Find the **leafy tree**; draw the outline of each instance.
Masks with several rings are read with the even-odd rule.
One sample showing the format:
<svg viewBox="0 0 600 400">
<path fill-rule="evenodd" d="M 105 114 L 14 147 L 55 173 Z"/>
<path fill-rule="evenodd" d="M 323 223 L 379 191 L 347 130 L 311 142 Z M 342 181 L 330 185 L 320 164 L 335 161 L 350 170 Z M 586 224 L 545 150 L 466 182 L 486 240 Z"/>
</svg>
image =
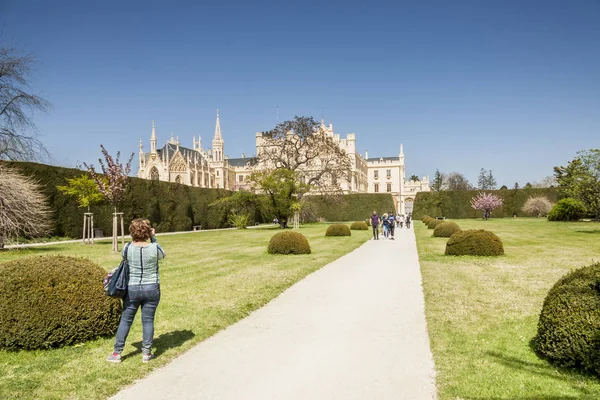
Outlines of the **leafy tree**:
<svg viewBox="0 0 600 400">
<path fill-rule="evenodd" d="M 113 228 L 113 251 L 118 251 L 117 218 L 117 207 L 123 199 L 125 195 L 125 191 L 128 183 L 128 176 L 131 171 L 131 164 L 134 154 L 132 153 L 126 165 L 119 163 L 120 152 L 117 152 L 116 160 L 112 158 L 103 145 L 100 145 L 106 164 L 100 158 L 99 161 L 103 175 L 97 173 L 93 165 L 84 164 L 90 174 L 95 182 L 99 190 L 104 196 L 114 207 Z"/>
<path fill-rule="evenodd" d="M 35 160 L 45 158 L 48 154 L 43 144 L 35 135 L 36 128 L 31 115 L 36 111 L 47 112 L 51 107 L 50 102 L 37 95 L 28 93 L 28 81 L 36 62 L 32 55 L 19 55 L 16 49 L 4 47 L 0 43 L 0 159 L 19 160 Z"/>
<path fill-rule="evenodd" d="M 546 214 L 552 209 L 553 205 L 545 196 L 539 196 L 535 197 L 529 197 L 521 209 L 526 213 L 536 215 L 538 218 Z"/>
<path fill-rule="evenodd" d="M 260 139 L 257 151 L 258 163 L 267 169 L 284 169 L 295 172 L 298 178 L 315 190 L 325 193 L 338 192 L 342 181 L 348 181 L 351 164 L 350 159 L 346 153 L 327 132 L 324 125 L 320 125 L 311 117 L 296 117 L 292 120 L 278 123 L 274 129 L 263 133 Z"/>
<path fill-rule="evenodd" d="M 506 185 L 502 185 L 500 188 L 500 190 L 508 190 L 508 187 Z"/>
<path fill-rule="evenodd" d="M 526 189 L 531 189 L 533 187 L 531 183 L 529 182 L 527 182 L 524 187 Z"/>
<path fill-rule="evenodd" d="M 31 178 L 23 176 L 14 170 L 0 164 L 0 248 L 3 248 L 6 240 L 12 238 L 22 235 L 30 237 L 42 236 L 48 233 L 51 229 L 50 218 L 51 212 L 46 203 L 46 200 L 36 182 Z"/>
<path fill-rule="evenodd" d="M 486 183 L 488 190 L 495 190 L 497 187 L 497 183 L 495 178 L 493 177 L 492 170 L 489 170 L 487 174 L 486 181 Z"/>
<path fill-rule="evenodd" d="M 446 185 L 449 190 L 471 190 L 472 186 L 464 176 L 463 174 L 456 172 L 452 172 L 447 175 L 446 179 L 447 183 Z"/>
<path fill-rule="evenodd" d="M 600 219 L 600 149 L 591 149 L 586 151 L 579 151 L 576 158 L 568 163 L 567 167 L 554 167 L 555 175 L 559 190 L 566 196 L 579 200 L 583 203 L 589 213 L 594 214 L 596 220 Z"/>
<path fill-rule="evenodd" d="M 267 195 L 261 198 L 262 206 L 267 215 L 272 215 L 278 219 L 281 228 L 287 228 L 288 219 L 293 210 L 299 206 L 301 196 L 309 190 L 310 186 L 299 181 L 295 172 L 288 169 L 277 169 L 273 170 L 263 170 L 254 172 L 249 176 L 249 181 L 256 185 L 257 188 Z"/>
<path fill-rule="evenodd" d="M 491 216 L 491 212 L 495 209 L 503 205 L 503 199 L 491 193 L 486 193 L 480 192 L 471 199 L 471 207 L 477 210 L 481 210 L 484 212 L 483 217 L 487 220 Z"/>
<path fill-rule="evenodd" d="M 82 208 L 87 208 L 88 212 L 90 211 L 90 206 L 100 202 L 104 199 L 104 195 L 99 191 L 96 182 L 83 173 L 80 177 L 74 178 L 67 178 L 67 185 L 61 186 L 57 186 L 58 190 L 67 195 L 77 198 L 78 205 Z"/>
<path fill-rule="evenodd" d="M 410 179 L 409 180 L 414 182 L 418 182 L 420 180 L 418 176 L 416 175 L 411 175 Z"/>
<path fill-rule="evenodd" d="M 514 187 L 515 190 L 518 190 L 519 189 L 519 185 L 518 182 L 515 182 Z"/>
<path fill-rule="evenodd" d="M 496 189 L 497 185 L 497 183 L 493 175 L 491 170 L 487 171 L 485 169 L 481 168 L 478 178 L 478 188 L 482 190 L 492 190 Z"/>
<path fill-rule="evenodd" d="M 438 170 L 440 169 L 436 169 L 436 170 L 432 184 L 430 188 L 434 191 L 440 191 L 443 189 L 444 183 L 444 175 Z"/>
</svg>

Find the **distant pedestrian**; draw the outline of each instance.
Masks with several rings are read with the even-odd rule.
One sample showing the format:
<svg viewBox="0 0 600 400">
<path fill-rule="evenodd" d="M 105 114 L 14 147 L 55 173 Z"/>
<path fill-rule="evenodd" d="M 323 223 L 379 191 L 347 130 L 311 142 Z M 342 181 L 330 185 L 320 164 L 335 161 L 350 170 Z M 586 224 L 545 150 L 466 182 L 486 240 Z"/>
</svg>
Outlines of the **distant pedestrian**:
<svg viewBox="0 0 600 400">
<path fill-rule="evenodd" d="M 399 215 L 397 219 L 397 223 L 400 228 L 403 228 L 404 223 L 405 219 L 405 217 L 402 213 L 401 215 Z"/>
<path fill-rule="evenodd" d="M 405 219 L 406 226 L 409 230 L 410 229 L 411 219 L 411 214 L 407 214 L 406 218 Z"/>
<path fill-rule="evenodd" d="M 387 239 L 389 236 L 389 224 L 390 226 L 389 218 L 387 213 L 384 213 L 382 217 L 381 221 L 383 228 L 383 233 L 384 239 Z"/>
<path fill-rule="evenodd" d="M 373 231 L 373 239 L 375 240 L 379 240 L 379 229 L 380 219 L 375 210 L 373 213 L 371 217 L 371 224 Z"/>
<path fill-rule="evenodd" d="M 394 237 L 394 233 L 396 222 L 395 216 L 393 212 L 391 212 L 388 218 L 389 222 L 389 228 L 391 240 L 395 240 Z"/>
</svg>

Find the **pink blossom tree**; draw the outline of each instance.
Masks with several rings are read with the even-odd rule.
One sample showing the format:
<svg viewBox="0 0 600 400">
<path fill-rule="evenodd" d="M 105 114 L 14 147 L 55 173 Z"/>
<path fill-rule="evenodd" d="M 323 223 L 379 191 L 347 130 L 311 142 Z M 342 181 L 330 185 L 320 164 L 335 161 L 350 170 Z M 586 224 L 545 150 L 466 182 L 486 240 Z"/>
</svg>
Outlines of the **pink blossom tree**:
<svg viewBox="0 0 600 400">
<path fill-rule="evenodd" d="M 103 145 L 100 145 L 105 161 L 104 163 L 100 158 L 99 162 L 102 170 L 102 174 L 97 173 L 93 165 L 84 164 L 98 188 L 98 189 L 104 196 L 114 207 L 113 222 L 113 250 L 118 252 L 117 217 L 118 219 L 117 207 L 124 198 L 128 182 L 128 176 L 131 171 L 131 163 L 135 153 L 132 153 L 126 165 L 119 162 L 120 150 L 117 154 L 115 159 L 110 155 Z M 122 232 L 123 234 L 123 221 L 121 221 Z"/>
<path fill-rule="evenodd" d="M 471 199 L 471 207 L 477 210 L 481 210 L 484 212 L 483 217 L 487 220 L 490 216 L 492 211 L 497 208 L 503 205 L 503 199 L 491 193 L 480 192 Z"/>
</svg>

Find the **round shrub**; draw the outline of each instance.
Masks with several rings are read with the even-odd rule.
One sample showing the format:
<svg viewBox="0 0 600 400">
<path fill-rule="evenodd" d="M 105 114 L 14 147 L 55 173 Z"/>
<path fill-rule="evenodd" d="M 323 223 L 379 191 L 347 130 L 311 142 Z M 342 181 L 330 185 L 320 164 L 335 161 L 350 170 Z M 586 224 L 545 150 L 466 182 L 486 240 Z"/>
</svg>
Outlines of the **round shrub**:
<svg viewBox="0 0 600 400">
<path fill-rule="evenodd" d="M 580 201 L 572 198 L 564 198 L 557 202 L 548 214 L 548 220 L 553 221 L 576 221 L 583 217 L 586 211 L 584 204 Z"/>
<path fill-rule="evenodd" d="M 430 219 L 428 223 L 427 222 L 428 229 L 433 229 L 445 221 L 441 220 L 439 220 L 435 219 L 431 218 L 433 219 Z"/>
<path fill-rule="evenodd" d="M 429 222 L 436 219 L 433 218 L 428 216 L 426 217 L 421 221 L 426 225 L 428 225 Z"/>
<path fill-rule="evenodd" d="M 433 236 L 436 237 L 449 237 L 454 233 L 461 230 L 459 226 L 456 223 L 452 222 L 443 222 L 439 224 L 434 228 Z"/>
<path fill-rule="evenodd" d="M 504 251 L 502 241 L 492 232 L 484 230 L 467 230 L 463 231 L 458 231 L 451 235 L 446 245 L 445 255 L 453 255 L 494 256 L 503 255 Z"/>
<path fill-rule="evenodd" d="M 19 259 L 0 264 L 0 347 L 12 350 L 24 349 L 28 350 L 49 348 L 75 344 L 115 333 L 119 323 L 121 311 L 121 300 L 108 297 L 104 294 L 103 279 L 108 272 L 88 259 L 55 255 L 53 256 L 38 256 Z"/>
<path fill-rule="evenodd" d="M 268 253 L 273 254 L 310 254 L 311 252 L 310 246 L 305 236 L 300 233 L 291 231 L 285 231 L 275 234 L 270 241 L 268 247 Z"/>
<path fill-rule="evenodd" d="M 421 217 L 421 221 L 425 222 L 424 221 L 426 220 L 424 219 L 430 218 L 432 217 L 428 215 L 424 215 Z"/>
<path fill-rule="evenodd" d="M 353 230 L 368 230 L 368 226 L 366 222 L 364 221 L 356 221 L 352 223 L 350 229 Z"/>
<path fill-rule="evenodd" d="M 563 367 L 579 369 L 600 375 L 600 263 L 596 263 L 589 266 L 572 271 L 555 283 L 548 293 L 543 304 L 539 319 L 537 336 L 534 342 L 537 352 L 554 363 Z"/>
<path fill-rule="evenodd" d="M 332 224 L 327 228 L 325 236 L 351 236 L 351 232 L 349 227 L 347 225 L 343 224 Z"/>
</svg>

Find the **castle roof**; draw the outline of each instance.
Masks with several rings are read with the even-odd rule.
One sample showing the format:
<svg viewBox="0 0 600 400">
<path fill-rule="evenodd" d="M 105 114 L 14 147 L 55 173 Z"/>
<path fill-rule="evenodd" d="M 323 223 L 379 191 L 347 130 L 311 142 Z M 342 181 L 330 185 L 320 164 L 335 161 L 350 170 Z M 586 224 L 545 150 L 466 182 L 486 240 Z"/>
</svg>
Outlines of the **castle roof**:
<svg viewBox="0 0 600 400">
<path fill-rule="evenodd" d="M 372 157 L 367 159 L 366 161 L 369 162 L 374 162 L 379 161 L 383 159 L 385 161 L 389 160 L 390 161 L 396 161 L 400 160 L 400 157 L 396 156 L 394 157 Z"/>
<path fill-rule="evenodd" d="M 244 157 L 242 158 L 230 158 L 227 160 L 230 166 L 238 167 L 242 167 L 247 166 L 249 162 L 251 166 L 257 162 L 257 158 L 255 157 Z"/>
</svg>

